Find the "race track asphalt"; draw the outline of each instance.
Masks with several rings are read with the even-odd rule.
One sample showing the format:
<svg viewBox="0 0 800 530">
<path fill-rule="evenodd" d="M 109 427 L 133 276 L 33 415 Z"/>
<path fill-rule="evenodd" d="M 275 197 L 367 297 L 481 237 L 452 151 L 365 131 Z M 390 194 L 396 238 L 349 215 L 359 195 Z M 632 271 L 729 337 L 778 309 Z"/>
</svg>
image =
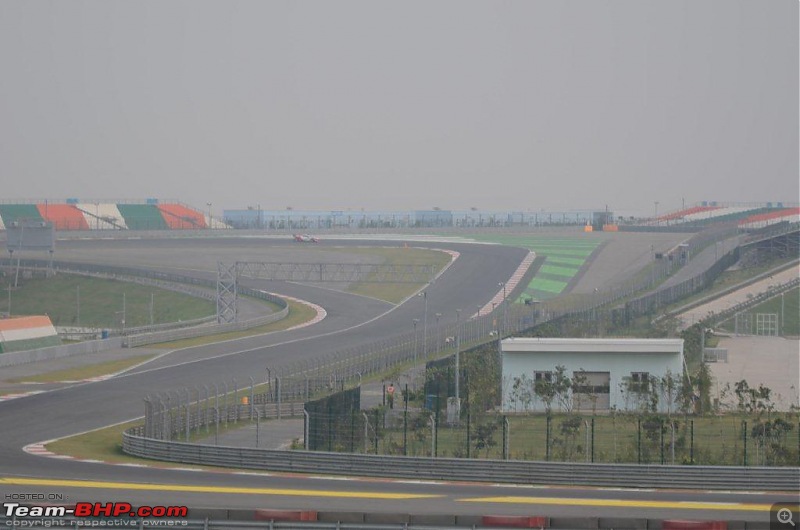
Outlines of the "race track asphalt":
<svg viewBox="0 0 800 530">
<path fill-rule="evenodd" d="M 226 380 L 248 381 L 251 375 L 264 373 L 267 368 L 362 344 L 409 330 L 413 319 L 422 317 L 423 300 L 416 296 L 399 306 L 313 286 L 252 280 L 251 286 L 315 302 L 325 308 L 329 317 L 314 326 L 223 343 L 185 349 L 163 357 L 128 374 L 99 382 L 78 385 L 0 403 L 0 495 L 25 492 L 63 492 L 70 501 L 103 501 L 122 500 L 136 504 L 187 504 L 194 507 L 311 509 L 335 511 L 359 510 L 393 513 L 445 514 L 483 514 L 488 513 L 614 516 L 730 518 L 762 521 L 768 503 L 797 500 L 797 495 L 711 492 L 614 490 L 579 488 L 533 488 L 479 484 L 432 483 L 307 477 L 131 467 L 46 458 L 22 452 L 25 445 L 94 429 L 142 416 L 145 395 Z M 160 268 L 214 278 L 217 260 L 253 259 L 252 255 L 270 255 L 269 248 L 287 245 L 281 241 L 246 241 L 230 238 L 109 241 L 59 241 L 58 259 Z M 429 317 L 440 311 L 443 322 L 455 320 L 455 309 L 476 307 L 494 297 L 499 283 L 509 279 L 527 250 L 496 246 L 438 242 L 427 246 L 460 251 L 460 258 L 428 289 Z M 355 243 L 325 241 L 322 245 L 346 245 Z M 694 508 L 685 502 L 707 503 Z M 383 243 L 358 241 L 358 245 Z M 52 481 L 90 481 L 86 483 Z"/>
</svg>

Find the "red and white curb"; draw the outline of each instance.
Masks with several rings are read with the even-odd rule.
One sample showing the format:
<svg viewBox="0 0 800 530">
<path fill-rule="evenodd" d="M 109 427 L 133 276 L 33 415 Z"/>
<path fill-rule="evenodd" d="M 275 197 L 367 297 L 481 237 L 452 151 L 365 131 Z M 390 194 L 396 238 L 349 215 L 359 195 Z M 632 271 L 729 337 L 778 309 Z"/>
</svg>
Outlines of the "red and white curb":
<svg viewBox="0 0 800 530">
<path fill-rule="evenodd" d="M 46 391 L 42 390 L 37 391 L 32 391 L 21 393 L 17 393 L 4 395 L 0 396 L 0 402 L 26 397 L 46 392 Z"/>
<path fill-rule="evenodd" d="M 327 315 L 327 313 L 325 309 L 318 305 L 304 300 L 281 294 L 264 291 L 262 292 L 291 301 L 305 305 L 311 308 L 316 312 L 316 316 L 310 320 L 287 329 L 286 331 L 289 331 L 299 329 L 316 324 L 325 319 Z"/>
<path fill-rule="evenodd" d="M 509 279 L 505 283 L 504 288 L 500 289 L 496 295 L 475 314 L 470 318 L 474 318 L 484 314 L 490 313 L 494 308 L 502 304 L 506 295 L 514 290 L 518 285 L 531 266 L 536 257 L 535 252 L 529 251 L 528 255 L 522 261 L 519 266 Z"/>
<path fill-rule="evenodd" d="M 71 456 L 56 454 L 46 449 L 45 445 L 56 440 L 51 440 L 27 445 L 23 449 L 26 453 L 34 455 L 65 460 L 79 460 Z"/>
</svg>

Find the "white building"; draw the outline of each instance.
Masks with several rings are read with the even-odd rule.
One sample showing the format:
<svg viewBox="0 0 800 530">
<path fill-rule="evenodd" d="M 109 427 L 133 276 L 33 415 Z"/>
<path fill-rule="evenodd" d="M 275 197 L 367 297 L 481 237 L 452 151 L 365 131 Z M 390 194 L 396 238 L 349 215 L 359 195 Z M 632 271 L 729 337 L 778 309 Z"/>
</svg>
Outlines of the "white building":
<svg viewBox="0 0 800 530">
<path fill-rule="evenodd" d="M 684 368 L 683 339 L 626 339 L 510 338 L 502 341 L 503 407 L 504 412 L 546 411 L 546 401 L 541 397 L 551 385 L 544 384 L 557 382 L 557 367 L 563 367 L 563 375 L 574 383 L 574 388 L 553 398 L 550 406 L 553 411 L 576 410 L 604 412 L 612 408 L 619 410 L 633 410 L 645 407 L 652 402 L 654 395 L 658 399 L 657 410 L 664 412 L 677 409 L 674 404 Z M 665 382 L 669 373 L 675 386 Z M 539 393 L 535 392 L 539 380 Z"/>
</svg>

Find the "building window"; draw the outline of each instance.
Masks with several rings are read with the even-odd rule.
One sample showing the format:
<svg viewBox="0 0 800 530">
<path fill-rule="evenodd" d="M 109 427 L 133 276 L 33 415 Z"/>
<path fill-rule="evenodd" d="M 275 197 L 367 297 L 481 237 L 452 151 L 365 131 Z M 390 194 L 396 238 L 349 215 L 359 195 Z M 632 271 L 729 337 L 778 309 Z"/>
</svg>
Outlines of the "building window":
<svg viewBox="0 0 800 530">
<path fill-rule="evenodd" d="M 649 390 L 649 386 L 650 376 L 648 372 L 631 372 L 630 392 L 647 393 Z"/>
<path fill-rule="evenodd" d="M 550 371 L 534 371 L 534 382 L 544 382 L 551 383 L 553 378 L 553 373 Z"/>
</svg>

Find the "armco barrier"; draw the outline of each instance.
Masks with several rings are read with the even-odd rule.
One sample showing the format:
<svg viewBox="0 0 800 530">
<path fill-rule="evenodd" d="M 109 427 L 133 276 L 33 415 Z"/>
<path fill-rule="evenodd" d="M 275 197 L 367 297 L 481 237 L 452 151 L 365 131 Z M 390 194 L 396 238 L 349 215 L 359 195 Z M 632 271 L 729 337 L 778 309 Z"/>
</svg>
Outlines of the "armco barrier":
<svg viewBox="0 0 800 530">
<path fill-rule="evenodd" d="M 122 343 L 122 339 L 118 337 L 112 337 L 112 338 L 44 348 L 33 350 L 6 353 L 0 354 L 0 367 L 6 367 L 73 356 L 110 350 L 121 347 Z"/>
<path fill-rule="evenodd" d="M 246 321 L 227 324 L 187 327 L 179 323 L 180 329 L 149 332 L 155 328 L 128 329 L 129 335 L 121 343 L 125 348 L 183 339 L 205 336 L 232 331 L 240 331 L 272 323 L 288 316 L 288 304 L 281 298 L 271 294 L 241 286 L 237 289 L 240 294 L 271 302 L 281 307 L 281 311 Z M 45 260 L 20 260 L 19 265 L 26 268 L 46 268 L 51 267 L 57 270 L 79 274 L 98 275 L 108 275 L 126 278 L 130 280 L 145 282 L 149 285 L 162 285 L 166 282 L 188 285 L 196 285 L 208 288 L 217 288 L 216 281 L 207 279 L 135 268 L 67 262 L 49 262 Z M 7 267 L 17 266 L 15 260 L 0 260 L 0 266 Z M 191 291 L 196 296 L 206 297 L 206 293 L 199 291 Z M 199 324 L 208 322 L 208 317 L 194 321 Z M 77 349 L 75 354 L 88 353 Z M 120 343 L 115 343 L 114 347 L 120 347 Z M 44 359 L 36 358 L 26 362 Z M 180 291 L 187 292 L 186 288 Z"/>
<path fill-rule="evenodd" d="M 288 306 L 278 312 L 245 321 L 188 328 L 177 329 L 127 336 L 123 340 L 123 345 L 128 348 L 151 344 L 212 335 L 222 333 L 246 330 L 272 323 L 287 317 L 289 310 Z"/>
<path fill-rule="evenodd" d="M 123 433 L 123 451 L 138 457 L 189 464 L 199 464 L 283 472 L 404 478 L 423 480 L 441 480 L 546 485 L 569 485 L 640 488 L 687 488 L 756 491 L 796 491 L 800 480 L 800 468 L 685 466 L 555 463 L 512 460 L 471 460 L 447 458 L 430 458 L 276 450 L 206 445 L 150 439 L 141 435 L 142 428 L 134 428 Z"/>
</svg>

